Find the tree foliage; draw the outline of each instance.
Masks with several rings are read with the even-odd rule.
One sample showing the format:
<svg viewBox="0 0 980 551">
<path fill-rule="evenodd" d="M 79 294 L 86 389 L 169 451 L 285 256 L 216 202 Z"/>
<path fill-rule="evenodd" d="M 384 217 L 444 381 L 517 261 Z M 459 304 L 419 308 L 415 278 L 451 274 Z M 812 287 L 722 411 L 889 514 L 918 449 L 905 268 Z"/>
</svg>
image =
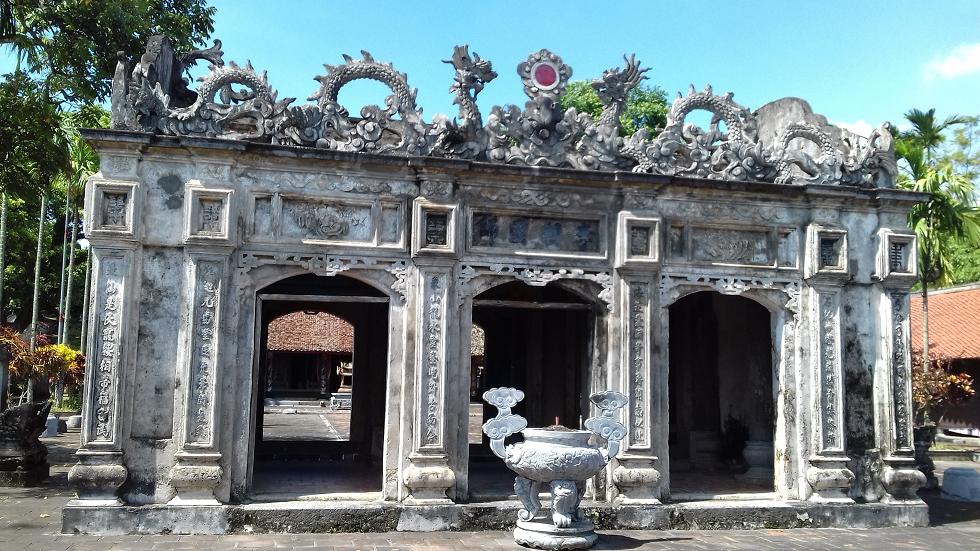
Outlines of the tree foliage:
<svg viewBox="0 0 980 551">
<path fill-rule="evenodd" d="M 70 192 L 67 209 L 73 210 L 80 200 L 84 181 L 97 167 L 97 156 L 79 136 L 76 128 L 108 126 L 108 114 L 98 105 L 109 96 L 118 53 L 139 54 L 152 34 L 166 34 L 181 51 L 203 46 L 213 29 L 214 8 L 207 6 L 206 0 L 0 0 L 0 48 L 11 51 L 17 58 L 18 71 L 2 76 L 0 95 L 0 190 L 9 192 L 8 227 L 4 273 L 4 314 L 13 314 L 18 328 L 29 322 L 41 194 L 49 199 L 44 219 L 39 290 L 41 321 L 51 329 L 57 324 L 62 247 L 67 229 L 65 219 L 66 194 Z M 68 276 L 76 289 L 81 289 L 88 257 L 84 250 Z M 84 293 L 73 293 L 70 311 L 77 322 Z M 66 328 L 70 342 L 77 333 L 77 324 Z"/>
<path fill-rule="evenodd" d="M 112 76 L 116 65 L 118 51 L 130 54 L 142 51 L 148 37 L 154 34 L 167 34 L 178 49 L 187 50 L 203 44 L 213 30 L 214 7 L 208 7 L 204 0 L 0 0 L 0 45 L 8 45 L 24 60 L 26 71 L 43 77 L 52 96 L 64 102 L 79 103 L 103 101 L 109 94 Z"/>
<path fill-rule="evenodd" d="M 976 282 L 980 282 L 980 249 L 976 244 L 964 242 L 961 240 L 953 240 L 950 245 L 949 255 L 950 263 L 950 268 L 949 277 L 951 285 L 958 285 Z"/>
<path fill-rule="evenodd" d="M 970 121 L 970 118 L 953 115 L 939 121 L 933 108 L 926 111 L 912 109 L 905 115 L 912 127 L 901 134 L 896 142 L 896 156 L 903 161 L 899 185 L 904 188 L 929 194 L 928 198 L 912 208 L 908 221 L 918 237 L 920 282 L 923 286 L 933 284 L 944 286 L 954 283 L 953 246 L 977 247 L 980 243 L 980 211 L 975 204 L 975 190 L 973 178 L 957 169 L 954 164 L 943 159 L 936 160 L 936 152 L 945 141 L 945 134 Z"/>
<path fill-rule="evenodd" d="M 631 135 L 641 128 L 646 128 L 652 135 L 658 132 L 666 125 L 666 118 L 669 107 L 666 93 L 659 87 L 640 84 L 629 93 L 625 110 L 620 119 L 623 136 Z M 589 82 L 585 81 L 575 81 L 568 84 L 560 101 L 562 109 L 574 108 L 581 113 L 588 113 L 594 120 L 598 118 L 603 110 L 603 106 L 598 95 Z"/>
<path fill-rule="evenodd" d="M 971 181 L 953 171 L 949 165 L 927 168 L 922 178 L 906 181 L 905 188 L 929 194 L 927 199 L 912 208 L 909 218 L 910 224 L 919 241 L 920 274 L 926 284 L 952 285 L 952 248 L 954 243 L 976 246 L 980 243 L 980 210 L 972 204 L 974 188 Z"/>
<path fill-rule="evenodd" d="M 911 376 L 912 398 L 915 409 L 914 416 L 917 426 L 938 422 L 949 408 L 960 404 L 975 395 L 974 380 L 970 375 L 961 372 L 957 373 L 953 368 L 951 358 L 936 354 L 930 354 L 930 361 L 925 363 L 923 352 L 919 350 L 913 350 L 911 360 Z"/>
<path fill-rule="evenodd" d="M 39 195 L 54 175 L 68 165 L 67 143 L 64 134 L 57 131 L 61 125 L 60 117 L 56 106 L 49 101 L 42 86 L 23 72 L 15 72 L 0 83 L 0 167 L 0 190 L 20 196 Z"/>
</svg>

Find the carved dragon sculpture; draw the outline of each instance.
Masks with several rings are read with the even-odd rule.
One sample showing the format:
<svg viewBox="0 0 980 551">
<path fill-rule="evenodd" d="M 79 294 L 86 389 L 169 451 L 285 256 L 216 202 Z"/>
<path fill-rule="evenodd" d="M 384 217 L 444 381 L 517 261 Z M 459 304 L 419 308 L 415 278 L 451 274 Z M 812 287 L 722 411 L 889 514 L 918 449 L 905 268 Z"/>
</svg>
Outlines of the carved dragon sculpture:
<svg viewBox="0 0 980 551">
<path fill-rule="evenodd" d="M 816 126 L 808 124 L 792 124 L 785 129 L 779 140 L 782 150 L 775 164 L 777 174 L 775 184 L 803 183 L 829 184 L 841 180 L 841 172 L 842 160 L 837 148 L 829 135 Z M 815 158 L 791 147 L 791 142 L 798 138 L 805 139 L 817 145 L 820 149 L 819 155 Z M 793 166 L 798 167 L 805 175 L 794 174 Z"/>
<path fill-rule="evenodd" d="M 516 68 L 529 98 L 522 109 L 513 105 L 492 108 L 485 125 L 475 100 L 484 87 L 497 76 L 490 62 L 458 45 L 448 61 L 456 71 L 450 91 L 460 112 L 454 121 L 441 114 L 426 124 L 405 74 L 363 52 L 360 60 L 345 55 L 342 65 L 325 65 L 326 74 L 315 78 L 320 85 L 307 104 L 293 106 L 294 98 L 278 99 L 264 72 L 259 74 L 249 65 L 224 64 L 220 40 L 210 48 L 177 55 L 166 38 L 154 36 L 131 72 L 121 54 L 113 83 L 113 127 L 175 135 L 242 139 L 353 152 L 384 152 L 471 159 L 517 164 L 599 170 L 629 170 L 674 176 L 803 184 L 814 183 L 893 187 L 897 172 L 889 127 L 883 125 L 866 141 L 822 126 L 798 123 L 775 129 L 776 141 L 768 150 L 757 136 L 757 116 L 732 100 L 732 93 L 716 96 L 710 87 L 676 97 L 669 111 L 666 127 L 655 138 L 643 129 L 624 139 L 619 125 L 630 91 L 645 78 L 635 56 L 626 57 L 623 69 L 610 69 L 591 83 L 604 107 L 597 120 L 571 109 L 563 110 L 558 103 L 573 71 L 548 49 L 535 52 Z M 337 101 L 342 86 L 359 79 L 377 80 L 392 89 L 384 107 L 366 105 L 355 118 Z M 189 89 L 181 75 L 200 58 L 212 62 L 210 72 L 202 78 L 196 92 Z M 713 115 L 707 129 L 686 123 L 686 117 L 694 110 L 708 111 Z M 818 148 L 788 147 L 797 138 L 813 142 Z M 538 81 L 535 71 L 546 65 L 547 82 Z"/>
<path fill-rule="evenodd" d="M 579 154 L 578 168 L 599 169 L 610 167 L 629 169 L 629 165 L 621 153 L 623 146 L 623 139 L 620 135 L 620 119 L 625 111 L 630 92 L 644 79 L 647 68 L 641 69 L 634 55 L 624 58 L 626 64 L 622 72 L 617 68 L 605 70 L 601 78 L 592 80 L 591 84 L 603 105 L 603 109 L 597 121 L 588 121 L 576 148 Z"/>
<path fill-rule="evenodd" d="M 468 45 L 455 46 L 452 58 L 443 62 L 452 64 L 455 70 L 454 84 L 449 88 L 455 97 L 454 102 L 459 108 L 459 116 L 457 121 L 450 121 L 444 117 L 438 118 L 432 122 L 437 136 L 430 153 L 462 158 L 476 158 L 486 147 L 487 136 L 483 129 L 482 117 L 476 102 L 477 97 L 486 84 L 497 77 L 497 73 L 493 71 L 491 62 L 482 59 L 475 52 L 470 56 Z"/>
</svg>

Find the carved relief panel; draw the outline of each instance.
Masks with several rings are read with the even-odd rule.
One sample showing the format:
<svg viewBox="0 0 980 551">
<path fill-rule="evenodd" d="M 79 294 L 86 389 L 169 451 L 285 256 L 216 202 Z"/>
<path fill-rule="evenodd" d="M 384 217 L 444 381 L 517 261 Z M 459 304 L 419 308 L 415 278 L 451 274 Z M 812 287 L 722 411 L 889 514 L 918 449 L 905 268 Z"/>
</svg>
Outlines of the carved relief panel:
<svg viewBox="0 0 980 551">
<path fill-rule="evenodd" d="M 135 238 L 135 226 L 138 219 L 138 212 L 139 202 L 134 199 L 138 184 L 119 182 L 113 182 L 101 180 L 93 180 L 93 194 L 92 211 L 87 219 L 94 221 L 89 231 L 90 235 L 96 237 L 100 235 L 128 238 Z"/>
<path fill-rule="evenodd" d="M 817 225 L 810 225 L 807 229 L 807 241 L 805 263 L 805 277 L 809 278 L 816 276 L 847 277 L 849 270 L 847 238 L 847 230 Z"/>
<path fill-rule="evenodd" d="M 625 359 L 624 386 L 630 399 L 628 415 L 629 427 L 628 440 L 630 449 L 650 449 L 651 423 L 649 405 L 652 390 L 650 361 L 651 357 L 650 345 L 652 284 L 644 280 L 625 280 L 626 321 L 627 329 L 625 335 L 624 351 Z"/>
<path fill-rule="evenodd" d="M 418 395 L 419 399 L 416 449 L 439 451 L 444 450 L 445 441 L 444 418 L 444 397 L 446 390 L 446 372 L 445 367 L 447 310 L 450 275 L 449 271 L 424 270 L 419 273 L 420 297 L 418 322 L 419 346 Z"/>
<path fill-rule="evenodd" d="M 120 394 L 121 365 L 124 361 L 125 300 L 129 265 L 128 253 L 117 251 L 107 252 L 99 250 L 96 254 L 96 284 L 95 311 L 91 316 L 93 337 L 90 341 L 89 355 L 93 363 L 86 382 L 89 386 L 87 406 L 90 410 L 86 416 L 87 428 L 82 444 L 116 444 L 118 440 L 119 415 L 121 407 Z"/>
<path fill-rule="evenodd" d="M 814 359 L 811 365 L 817 424 L 815 422 L 816 452 L 823 455 L 843 454 L 844 442 L 842 360 L 841 293 L 841 289 L 832 287 L 821 286 L 809 288 L 809 314 L 813 347 L 811 354 Z"/>
<path fill-rule="evenodd" d="M 733 266 L 784 269 L 798 269 L 799 232 L 796 228 L 783 226 L 727 226 L 671 220 L 666 225 L 666 261 L 671 264 L 692 264 L 718 266 Z"/>
<path fill-rule="evenodd" d="M 916 236 L 912 233 L 899 233 L 882 227 L 877 233 L 878 245 L 876 256 L 876 266 L 875 275 L 877 279 L 912 285 L 917 279 L 917 257 Z"/>
<path fill-rule="evenodd" d="M 650 266 L 654 267 L 660 263 L 660 243 L 661 221 L 660 217 L 641 216 L 628 212 L 620 212 L 617 227 L 617 266 Z"/>
<path fill-rule="evenodd" d="M 186 241 L 191 242 L 204 242 L 227 241 L 231 239 L 230 226 L 233 190 L 215 189 L 205 189 L 198 187 L 188 187 L 186 195 L 187 201 L 185 228 Z"/>
<path fill-rule="evenodd" d="M 326 244 L 341 246 L 374 246 L 392 248 L 403 248 L 405 231 L 403 203 L 395 199 L 369 199 L 340 197 L 328 198 L 272 193 L 252 195 L 247 219 L 248 241 L 259 243 L 299 243 L 315 245 Z"/>
<path fill-rule="evenodd" d="M 424 254 L 451 255 L 456 254 L 457 232 L 456 205 L 450 204 L 435 203 L 422 198 L 417 198 L 413 204 L 413 222 L 412 255 Z"/>
<path fill-rule="evenodd" d="M 605 217 L 592 215 L 572 216 L 544 216 L 532 212 L 492 210 L 474 207 L 469 212 L 467 228 L 467 250 L 475 252 L 492 252 L 599 257 L 605 256 Z"/>
<path fill-rule="evenodd" d="M 216 389 L 218 338 L 220 334 L 220 304 L 222 296 L 225 263 L 223 259 L 197 259 L 194 264 L 194 298 L 190 342 L 190 366 L 186 381 L 185 426 L 184 443 L 206 448 L 214 445 L 214 398 Z"/>
</svg>

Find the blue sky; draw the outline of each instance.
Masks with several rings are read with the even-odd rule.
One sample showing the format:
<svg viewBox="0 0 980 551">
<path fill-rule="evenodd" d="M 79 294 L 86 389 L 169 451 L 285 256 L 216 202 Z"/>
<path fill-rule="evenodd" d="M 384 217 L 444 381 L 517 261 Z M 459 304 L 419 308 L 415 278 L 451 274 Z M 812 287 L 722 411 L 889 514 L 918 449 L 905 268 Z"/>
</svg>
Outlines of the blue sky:
<svg viewBox="0 0 980 551">
<path fill-rule="evenodd" d="M 800 96 L 832 121 L 850 123 L 865 121 L 875 126 L 886 119 L 898 123 L 907 109 L 936 107 L 940 113 L 980 114 L 980 1 L 824 1 L 578 2 L 547 3 L 530 1 L 468 2 L 397 2 L 216 0 L 215 38 L 221 38 L 226 60 L 251 61 L 257 70 L 266 70 L 279 95 L 304 101 L 318 86 L 312 77 L 323 73 L 322 63 L 339 64 L 342 52 L 357 56 L 362 48 L 408 74 L 428 121 L 437 112 L 457 114 L 448 90 L 454 71 L 440 60 L 450 58 L 454 44 L 469 43 L 471 50 L 492 61 L 499 77 L 488 85 L 478 100 L 485 114 L 493 104 L 522 103 L 525 99 L 515 70 L 518 63 L 542 47 L 552 50 L 574 69 L 573 79 L 592 79 L 608 68 L 621 65 L 623 53 L 635 52 L 648 71 L 649 80 L 673 94 L 693 83 L 697 88 L 712 83 L 716 93 L 735 92 L 735 100 L 752 109 L 784 96 Z M 365 103 L 380 103 L 387 94 L 383 86 L 373 83 L 354 83 L 343 90 L 340 100 L 355 114 Z"/>
</svg>

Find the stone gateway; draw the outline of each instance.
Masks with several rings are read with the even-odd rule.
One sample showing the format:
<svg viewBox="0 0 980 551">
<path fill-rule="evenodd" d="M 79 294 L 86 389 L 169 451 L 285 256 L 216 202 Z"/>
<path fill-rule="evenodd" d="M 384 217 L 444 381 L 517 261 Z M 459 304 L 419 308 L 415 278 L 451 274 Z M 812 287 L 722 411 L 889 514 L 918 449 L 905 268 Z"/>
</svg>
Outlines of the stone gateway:
<svg viewBox="0 0 980 551">
<path fill-rule="evenodd" d="M 628 398 L 614 418 L 628 429 L 606 466 L 584 483 L 582 508 L 597 528 L 926 525 L 928 511 L 915 492 L 924 481 L 912 459 L 908 290 L 916 279 L 916 243 L 905 216 L 921 195 L 895 189 L 896 167 L 888 125 L 863 138 L 829 124 L 803 101 L 789 97 L 750 111 L 708 87 L 675 99 L 662 132 L 622 136 L 619 121 L 627 96 L 647 71 L 632 57 L 592 82 L 605 108 L 598 118 L 558 107 L 572 70 L 547 49 L 517 65 L 528 101 L 480 113 L 475 98 L 496 76 L 491 63 L 460 45 L 451 57 L 458 116 L 423 119 L 405 75 L 365 54 L 326 69 L 309 104 L 278 97 L 263 73 L 224 60 L 220 47 L 180 54 L 161 36 L 133 63 L 121 55 L 113 85 L 112 129 L 83 131 L 102 162 L 86 189 L 86 216 L 93 266 L 81 447 L 69 477 L 79 496 L 63 510 L 65 532 L 110 533 L 479 529 L 512 526 L 520 505 L 510 475 L 479 428 L 497 413 L 479 399 L 490 388 L 519 387 L 527 396 L 515 409 L 531 426 L 579 428 L 599 413 L 589 396 L 606 388 Z M 313 343 L 286 358 L 277 319 L 314 320 L 329 314 L 345 330 L 343 358 L 313 354 L 326 346 Z M 337 101 L 339 89 L 355 79 L 374 79 L 392 89 L 384 107 L 367 106 L 354 116 Z M 180 76 L 199 59 L 213 64 L 194 91 Z M 283 403 L 273 389 L 313 388 L 312 398 Z M 711 114 L 707 129 L 686 120 L 696 110 Z"/>
</svg>

